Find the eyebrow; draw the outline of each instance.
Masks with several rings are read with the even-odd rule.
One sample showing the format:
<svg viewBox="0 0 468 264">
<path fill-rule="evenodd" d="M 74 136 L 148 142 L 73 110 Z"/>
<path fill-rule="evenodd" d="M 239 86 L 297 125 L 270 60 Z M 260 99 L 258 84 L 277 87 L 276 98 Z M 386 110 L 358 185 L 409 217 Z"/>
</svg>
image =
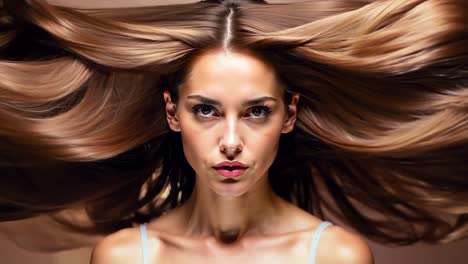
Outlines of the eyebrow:
<svg viewBox="0 0 468 264">
<path fill-rule="evenodd" d="M 217 105 L 222 106 L 222 105 L 219 101 L 206 97 L 199 95 L 191 95 L 186 97 L 188 98 L 186 99 L 195 99 L 201 101 L 201 102 L 206 104 Z M 276 98 L 267 96 L 262 96 L 264 97 L 260 97 L 249 100 L 243 103 L 243 106 L 249 106 L 261 103 L 268 100 L 277 101 L 277 99 Z"/>
</svg>

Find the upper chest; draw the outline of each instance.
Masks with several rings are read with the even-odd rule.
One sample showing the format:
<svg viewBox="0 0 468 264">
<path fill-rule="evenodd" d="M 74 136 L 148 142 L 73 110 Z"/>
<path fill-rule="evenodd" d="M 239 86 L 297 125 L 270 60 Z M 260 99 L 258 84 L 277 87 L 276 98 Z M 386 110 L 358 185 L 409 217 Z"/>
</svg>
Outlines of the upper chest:
<svg viewBox="0 0 468 264">
<path fill-rule="evenodd" d="M 303 233 L 282 237 L 267 238 L 243 244 L 242 246 L 221 248 L 217 247 L 211 247 L 205 243 L 201 243 L 198 241 L 176 241 L 172 239 L 161 239 L 158 251 L 158 256 L 154 258 L 150 263 L 164 264 L 168 263 L 175 264 L 181 263 L 202 264 L 210 263 L 237 264 L 267 264 L 286 263 L 309 264 L 311 256 L 312 232 L 301 232 Z"/>
</svg>

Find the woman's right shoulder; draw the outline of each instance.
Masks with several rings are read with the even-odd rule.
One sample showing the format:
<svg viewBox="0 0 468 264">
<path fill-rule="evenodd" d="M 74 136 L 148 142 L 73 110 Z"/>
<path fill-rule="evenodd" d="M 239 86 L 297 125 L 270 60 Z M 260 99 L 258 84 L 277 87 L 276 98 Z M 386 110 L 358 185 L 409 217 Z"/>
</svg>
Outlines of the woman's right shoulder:
<svg viewBox="0 0 468 264">
<path fill-rule="evenodd" d="M 131 228 L 126 228 L 118 231 L 102 239 L 94 248 L 91 255 L 91 264 L 106 264 L 110 263 L 117 264 L 128 264 L 143 263 L 143 255 L 141 233 L 139 227 L 133 227 Z M 158 255 L 161 242 L 159 238 L 155 234 L 148 232 L 146 248 L 147 248 L 148 256 L 151 263 L 157 263 L 156 258 Z"/>
</svg>

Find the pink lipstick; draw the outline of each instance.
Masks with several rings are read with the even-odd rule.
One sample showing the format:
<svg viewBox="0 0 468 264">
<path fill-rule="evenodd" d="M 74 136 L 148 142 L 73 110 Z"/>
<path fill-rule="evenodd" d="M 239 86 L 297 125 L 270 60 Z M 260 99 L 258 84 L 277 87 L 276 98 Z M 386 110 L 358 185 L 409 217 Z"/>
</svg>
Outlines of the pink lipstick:
<svg viewBox="0 0 468 264">
<path fill-rule="evenodd" d="M 212 167 L 216 170 L 216 172 L 219 174 L 225 177 L 232 178 L 238 177 L 249 167 L 239 162 L 234 162 L 224 161 Z"/>
<path fill-rule="evenodd" d="M 232 170 L 226 169 L 215 169 L 217 173 L 225 177 L 233 178 L 236 177 L 240 176 L 245 170 L 246 169 L 236 169 Z"/>
</svg>

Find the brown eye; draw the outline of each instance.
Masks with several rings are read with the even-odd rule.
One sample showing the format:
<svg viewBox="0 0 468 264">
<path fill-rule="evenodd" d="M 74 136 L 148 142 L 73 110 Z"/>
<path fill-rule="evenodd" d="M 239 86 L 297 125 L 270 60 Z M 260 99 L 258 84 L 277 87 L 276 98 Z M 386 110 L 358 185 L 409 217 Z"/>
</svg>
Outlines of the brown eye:
<svg viewBox="0 0 468 264">
<path fill-rule="evenodd" d="M 201 117 L 202 118 L 208 118 L 213 116 L 209 114 L 215 110 L 211 107 L 212 106 L 207 105 L 197 105 L 192 108 L 192 112 L 197 116 Z"/>
<path fill-rule="evenodd" d="M 211 109 L 209 107 L 203 106 L 199 108 L 201 109 L 200 110 L 202 114 L 207 115 L 211 112 Z"/>
<path fill-rule="evenodd" d="M 266 118 L 271 112 L 271 108 L 267 106 L 256 106 L 251 108 L 251 111 L 250 111 L 254 119 L 259 119 Z"/>
<path fill-rule="evenodd" d="M 252 114 L 255 116 L 260 116 L 262 114 L 263 110 L 259 108 L 254 108 L 254 110 L 252 110 Z"/>
</svg>

